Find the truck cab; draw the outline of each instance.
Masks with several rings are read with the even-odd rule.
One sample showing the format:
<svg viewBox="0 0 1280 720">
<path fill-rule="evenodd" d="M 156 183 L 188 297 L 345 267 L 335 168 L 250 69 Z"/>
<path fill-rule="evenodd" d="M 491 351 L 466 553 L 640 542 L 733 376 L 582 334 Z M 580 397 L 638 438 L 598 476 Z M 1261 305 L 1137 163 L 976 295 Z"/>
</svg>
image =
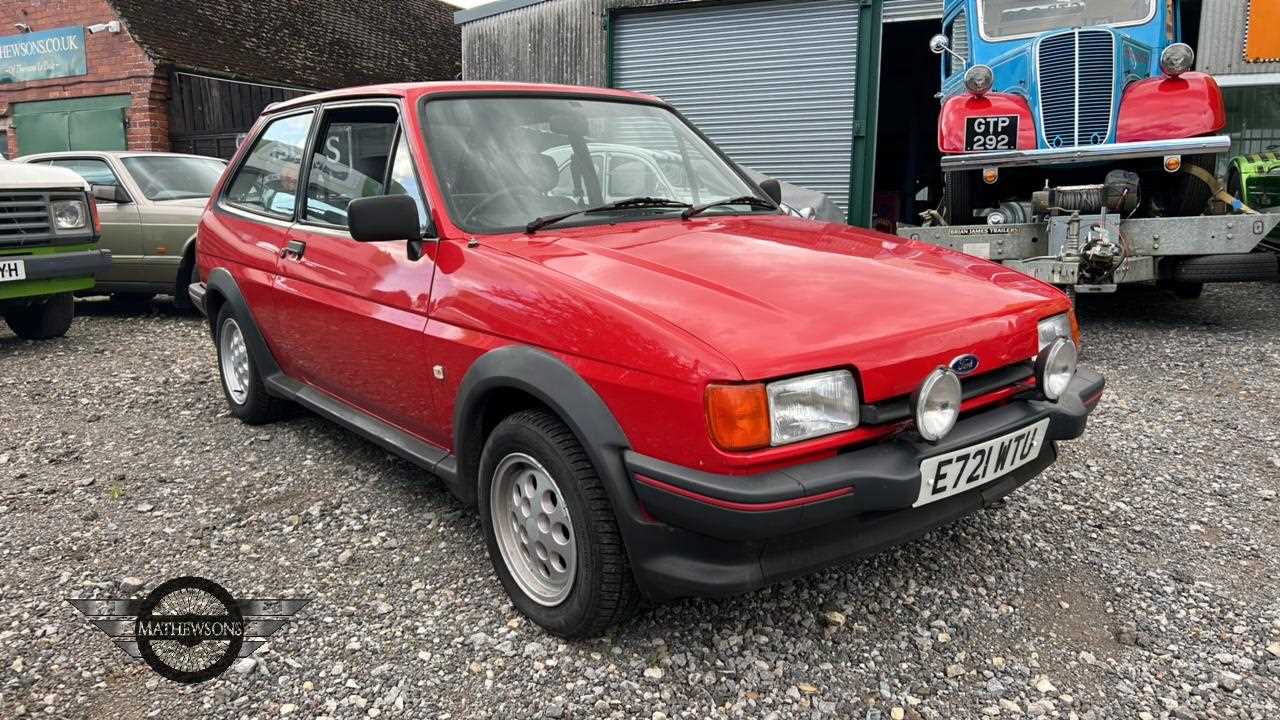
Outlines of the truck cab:
<svg viewBox="0 0 1280 720">
<path fill-rule="evenodd" d="M 1212 76 L 1192 70 L 1195 51 L 1181 40 L 1181 17 L 1177 0 L 947 0 L 942 33 L 930 45 L 941 57 L 942 97 L 938 139 L 946 181 L 946 217 L 952 224 L 972 223 L 976 214 L 999 212 L 1001 202 L 1026 202 L 1032 192 L 1049 185 L 1099 183 L 1115 168 L 1138 175 L 1142 190 L 1139 217 L 1200 215 L 1211 196 L 1211 187 L 1193 174 L 1180 172 L 1185 164 L 1213 171 L 1215 156 L 1229 149 L 1229 138 L 1219 135 L 1226 123 L 1221 91 Z"/>
<path fill-rule="evenodd" d="M 69 330 L 74 314 L 73 293 L 94 287 L 96 274 L 110 267 L 110 254 L 97 248 L 101 230 L 93 198 L 84 179 L 72 171 L 60 168 L 21 164 L 0 159 L 0 314 L 14 333 L 22 339 L 36 340 L 60 337 Z"/>
</svg>

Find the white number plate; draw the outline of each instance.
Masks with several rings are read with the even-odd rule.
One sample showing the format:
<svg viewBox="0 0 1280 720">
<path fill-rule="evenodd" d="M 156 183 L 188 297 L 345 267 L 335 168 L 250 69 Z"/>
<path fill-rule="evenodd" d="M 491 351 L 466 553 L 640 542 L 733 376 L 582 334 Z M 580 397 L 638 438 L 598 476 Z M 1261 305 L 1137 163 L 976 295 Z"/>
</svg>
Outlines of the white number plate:
<svg viewBox="0 0 1280 720">
<path fill-rule="evenodd" d="M 1032 425 L 986 442 L 923 460 L 920 465 L 921 486 L 918 498 L 912 507 L 919 507 L 963 492 L 990 482 L 1037 458 L 1040 454 L 1049 422 L 1047 418 Z"/>
<path fill-rule="evenodd" d="M 11 259 L 4 259 L 0 258 L 0 282 L 13 281 L 26 280 L 25 265 L 23 260 Z"/>
</svg>

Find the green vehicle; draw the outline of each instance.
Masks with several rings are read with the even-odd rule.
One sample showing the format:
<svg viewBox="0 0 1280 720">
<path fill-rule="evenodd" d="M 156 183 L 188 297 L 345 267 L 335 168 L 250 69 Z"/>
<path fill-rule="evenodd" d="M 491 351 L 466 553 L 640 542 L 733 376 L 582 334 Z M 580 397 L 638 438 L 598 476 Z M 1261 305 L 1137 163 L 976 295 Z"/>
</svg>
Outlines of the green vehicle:
<svg viewBox="0 0 1280 720">
<path fill-rule="evenodd" d="M 86 182 L 78 175 L 66 169 L 19 164 L 0 159 L 0 314 L 13 332 L 23 339 L 37 340 L 63 336 L 70 327 L 74 313 L 73 293 L 93 287 L 96 274 L 110 268 L 111 254 L 98 248 L 99 232 L 95 207 Z"/>
<path fill-rule="evenodd" d="M 1272 146 L 1263 152 L 1233 157 L 1228 168 L 1227 183 L 1227 192 L 1258 212 L 1280 212 L 1280 146 Z M 1280 252 L 1280 228 L 1272 231 L 1262 243 L 1262 247 L 1273 252 Z"/>
</svg>

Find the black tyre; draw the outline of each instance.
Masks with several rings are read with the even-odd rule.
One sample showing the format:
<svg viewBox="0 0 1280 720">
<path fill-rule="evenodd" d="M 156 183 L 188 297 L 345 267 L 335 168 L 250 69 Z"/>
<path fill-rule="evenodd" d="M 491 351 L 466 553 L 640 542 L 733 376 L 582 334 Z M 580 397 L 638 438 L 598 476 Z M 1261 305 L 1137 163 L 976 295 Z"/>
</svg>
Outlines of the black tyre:
<svg viewBox="0 0 1280 720">
<path fill-rule="evenodd" d="M 1242 197 L 1242 178 L 1238 167 L 1233 164 L 1229 169 L 1225 190 L 1228 194 L 1247 204 L 1246 198 Z"/>
<path fill-rule="evenodd" d="M 1201 297 L 1204 289 L 1204 283 L 1192 282 L 1176 282 L 1171 284 L 1170 288 L 1176 297 L 1183 299 L 1197 299 Z"/>
<path fill-rule="evenodd" d="M 948 224 L 957 225 L 973 224 L 974 219 L 973 215 L 976 201 L 974 184 L 977 179 L 975 173 L 971 171 L 958 171 L 945 174 L 944 195 L 945 218 Z"/>
<path fill-rule="evenodd" d="M 1152 214 L 1167 217 L 1190 217 L 1199 216 L 1207 212 L 1209 200 L 1213 195 L 1213 189 L 1201 179 L 1184 170 L 1172 175 L 1160 170 L 1145 175 L 1143 179 L 1144 187 L 1151 187 L 1152 203 L 1160 209 L 1158 213 L 1153 210 Z M 1183 157 L 1184 166 L 1198 166 L 1212 175 L 1216 169 L 1216 157 L 1212 155 L 1188 155 Z"/>
<path fill-rule="evenodd" d="M 173 293 L 173 301 L 174 309 L 182 313 L 192 313 L 194 309 L 188 290 L 189 285 L 199 282 L 197 269 L 194 260 L 194 252 L 188 256 L 179 268 L 178 275 Z"/>
<path fill-rule="evenodd" d="M 487 440 L 481 457 L 478 493 L 481 519 L 493 568 L 518 610 L 549 632 L 565 638 L 594 637 L 633 614 L 638 602 L 638 595 L 611 503 L 590 459 L 570 429 L 554 416 L 542 410 L 526 410 L 513 414 L 499 423 Z"/>
<path fill-rule="evenodd" d="M 1256 252 L 1250 253 L 1197 256 L 1180 261 L 1174 268 L 1173 279 L 1175 283 L 1236 282 L 1269 281 L 1277 278 L 1277 256 L 1270 253 Z"/>
<path fill-rule="evenodd" d="M 71 293 L 52 295 L 44 300 L 5 311 L 4 318 L 8 326 L 18 337 L 28 340 L 45 340 L 64 336 L 70 328 L 74 315 L 74 299 Z"/>
<path fill-rule="evenodd" d="M 270 396 L 267 392 L 260 373 L 249 350 L 244 329 L 244 320 L 238 317 L 227 304 L 218 313 L 215 326 L 215 342 L 221 385 L 231 413 L 248 424 L 266 424 L 280 417 L 284 401 Z"/>
</svg>

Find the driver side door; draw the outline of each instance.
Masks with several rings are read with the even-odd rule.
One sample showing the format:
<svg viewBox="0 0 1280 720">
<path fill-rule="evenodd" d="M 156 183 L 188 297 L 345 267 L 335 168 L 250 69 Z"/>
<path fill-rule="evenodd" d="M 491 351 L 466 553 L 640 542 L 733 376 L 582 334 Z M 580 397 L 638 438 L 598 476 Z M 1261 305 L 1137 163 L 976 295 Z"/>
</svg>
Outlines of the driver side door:
<svg viewBox="0 0 1280 720">
<path fill-rule="evenodd" d="M 353 199 L 389 194 L 406 194 L 415 199 L 424 228 L 427 216 L 418 178 L 400 122 L 400 108 L 395 102 L 368 102 L 325 107 L 307 162 L 297 222 L 290 230 L 277 281 L 299 379 L 379 419 L 440 445 L 442 439 L 429 437 L 425 425 L 431 413 L 431 369 L 424 336 L 434 265 L 429 256 L 410 260 L 407 241 L 357 243 L 348 233 L 346 209 Z"/>
</svg>

